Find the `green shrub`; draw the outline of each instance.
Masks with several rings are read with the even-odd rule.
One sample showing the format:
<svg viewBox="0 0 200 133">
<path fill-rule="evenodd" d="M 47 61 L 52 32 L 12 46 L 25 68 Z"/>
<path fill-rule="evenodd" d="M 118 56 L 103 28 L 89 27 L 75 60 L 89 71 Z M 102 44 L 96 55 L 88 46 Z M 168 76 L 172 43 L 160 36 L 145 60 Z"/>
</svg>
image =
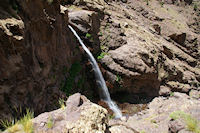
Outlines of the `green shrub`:
<svg viewBox="0 0 200 133">
<path fill-rule="evenodd" d="M 174 96 L 174 92 L 170 92 L 170 95 L 171 97 Z"/>
<path fill-rule="evenodd" d="M 69 96 L 71 95 L 73 87 L 75 86 L 75 79 L 76 77 L 80 72 L 82 68 L 80 64 L 80 63 L 77 62 L 73 64 L 72 65 L 68 73 L 69 73 L 69 75 L 66 80 L 65 82 L 61 82 L 61 89 L 64 93 L 65 92 L 66 95 Z"/>
<path fill-rule="evenodd" d="M 196 133 L 200 133 L 200 127 L 197 125 L 199 125 L 199 121 L 194 118 L 189 114 L 186 113 L 182 111 L 176 111 L 170 114 L 170 118 L 176 120 L 176 119 L 180 119 L 180 118 L 184 119 L 185 122 L 188 130 L 193 132 Z"/>
<path fill-rule="evenodd" d="M 121 76 L 117 75 L 116 80 L 116 82 L 120 82 L 122 80 Z"/>
<path fill-rule="evenodd" d="M 196 11 L 198 10 L 198 6 L 195 2 L 194 6 L 193 10 L 194 8 L 194 11 Z"/>
<path fill-rule="evenodd" d="M 110 119 L 114 119 L 115 117 L 115 115 L 114 114 L 110 114 L 108 118 Z"/>
<path fill-rule="evenodd" d="M 164 6 L 164 2 L 162 1 L 160 1 L 161 8 L 162 7 Z"/>
<path fill-rule="evenodd" d="M 86 36 L 86 38 L 91 38 L 91 34 L 87 33 Z"/>
<path fill-rule="evenodd" d="M 103 52 L 96 58 L 98 59 L 100 59 L 105 58 L 103 57 L 109 53 Z"/>
<path fill-rule="evenodd" d="M 53 124 L 53 120 L 52 117 L 49 117 L 47 123 L 47 128 L 50 128 L 48 129 L 52 128 L 54 123 Z"/>
</svg>

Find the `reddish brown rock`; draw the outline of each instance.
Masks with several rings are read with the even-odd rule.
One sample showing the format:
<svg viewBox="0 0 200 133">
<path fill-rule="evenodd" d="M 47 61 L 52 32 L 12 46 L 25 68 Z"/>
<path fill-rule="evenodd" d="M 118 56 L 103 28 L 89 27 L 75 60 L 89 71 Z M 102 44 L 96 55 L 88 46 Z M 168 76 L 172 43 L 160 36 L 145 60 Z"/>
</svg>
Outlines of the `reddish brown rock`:
<svg viewBox="0 0 200 133">
<path fill-rule="evenodd" d="M 66 20 L 68 17 L 60 13 L 60 4 L 58 1 L 54 1 L 50 4 L 45 1 L 28 1 L 18 0 L 21 8 L 19 12 L 23 20 L 16 20 L 10 16 L 6 18 L 0 18 L 0 89 L 0 99 L 5 100 L 0 106 L 0 118 L 11 117 L 11 114 L 15 114 L 14 109 L 24 108 L 33 108 L 36 115 L 47 110 L 51 110 L 56 108 L 56 103 L 58 103 L 58 99 L 63 95 L 60 91 L 60 81 L 64 79 L 63 67 L 69 68 L 74 61 L 80 59 L 79 51 L 75 49 L 76 45 L 77 45 L 73 39 L 73 35 L 67 27 L 68 22 Z"/>
<path fill-rule="evenodd" d="M 184 33 L 177 35 L 178 34 L 173 34 L 169 36 L 171 39 L 178 43 L 183 45 L 186 39 L 186 33 Z"/>
<path fill-rule="evenodd" d="M 118 2 L 112 2 L 112 9 L 109 5 L 105 10 L 106 13 L 100 27 L 102 36 L 100 36 L 102 52 L 107 53 L 100 61 L 108 72 L 106 72 L 106 79 L 113 82 L 111 82 L 115 88 L 110 88 L 111 93 L 127 91 L 130 93 L 144 93 L 151 96 L 164 95 L 170 92 L 169 90 L 173 91 L 186 92 L 188 93 L 191 89 L 195 89 L 199 88 L 199 79 L 200 75 L 199 66 L 199 34 L 187 25 L 191 21 L 195 22 L 199 21 L 196 19 L 197 13 L 193 14 L 193 6 L 188 6 L 187 12 L 185 9 L 184 2 L 179 2 L 175 0 L 164 1 L 148 1 L 144 2 L 138 1 L 129 1 L 125 4 Z M 166 1 L 181 5 L 179 6 L 169 4 L 165 4 Z M 167 86 L 168 89 L 164 90 L 162 86 Z M 116 40 L 125 40 L 126 44 L 121 41 Z M 120 82 L 115 79 L 121 79 Z M 150 4 L 151 8 L 148 8 Z"/>
</svg>

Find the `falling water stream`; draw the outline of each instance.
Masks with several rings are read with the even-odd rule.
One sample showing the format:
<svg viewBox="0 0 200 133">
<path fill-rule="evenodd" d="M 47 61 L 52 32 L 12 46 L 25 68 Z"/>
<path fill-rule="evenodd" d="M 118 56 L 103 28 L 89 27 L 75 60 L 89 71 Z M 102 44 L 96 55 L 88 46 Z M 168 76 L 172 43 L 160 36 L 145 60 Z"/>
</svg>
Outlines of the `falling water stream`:
<svg viewBox="0 0 200 133">
<path fill-rule="evenodd" d="M 115 113 L 115 117 L 117 118 L 121 118 L 122 116 L 121 112 L 115 103 L 111 100 L 109 92 L 104 79 L 101 72 L 99 67 L 95 59 L 92 54 L 87 47 L 86 47 L 81 39 L 73 28 L 69 25 L 68 26 L 73 33 L 76 37 L 83 48 L 87 54 L 90 61 L 92 65 L 94 71 L 97 84 L 99 86 L 100 92 L 99 90 L 101 99 L 105 101 L 108 105 L 111 110 Z"/>
</svg>

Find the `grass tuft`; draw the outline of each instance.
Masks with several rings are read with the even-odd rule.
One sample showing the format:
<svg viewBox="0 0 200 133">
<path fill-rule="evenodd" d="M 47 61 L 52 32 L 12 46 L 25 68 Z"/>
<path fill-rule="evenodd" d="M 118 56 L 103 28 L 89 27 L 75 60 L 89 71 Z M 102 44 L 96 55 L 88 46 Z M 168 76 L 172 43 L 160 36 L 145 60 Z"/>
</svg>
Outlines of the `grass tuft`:
<svg viewBox="0 0 200 133">
<path fill-rule="evenodd" d="M 109 53 L 103 52 L 96 58 L 100 60 L 100 59 L 105 58 L 103 57 Z"/>
<path fill-rule="evenodd" d="M 188 130 L 193 132 L 196 133 L 200 133 L 200 127 L 197 125 L 199 125 L 199 121 L 194 118 L 189 114 L 186 113 L 182 111 L 176 111 L 170 114 L 170 118 L 176 120 L 176 119 L 180 119 L 180 118 L 184 119 L 185 122 Z"/>
<path fill-rule="evenodd" d="M 28 109 L 26 111 L 26 115 L 23 115 L 25 116 L 21 119 L 20 119 L 18 123 L 21 124 L 22 124 L 23 127 L 25 132 L 28 133 L 32 133 L 33 131 L 33 124 L 31 120 L 34 116 L 34 113 L 32 112 Z"/>
<path fill-rule="evenodd" d="M 193 8 L 195 12 L 196 11 L 198 10 L 198 5 L 195 3 Z"/>
<path fill-rule="evenodd" d="M 1 120 L 0 123 L 1 126 L 6 129 L 14 125 L 15 124 L 14 120 Z"/>
<path fill-rule="evenodd" d="M 91 34 L 87 33 L 86 36 L 86 38 L 91 38 Z"/>
<path fill-rule="evenodd" d="M 116 81 L 116 82 L 120 82 L 122 79 L 122 77 L 118 75 L 117 74 Z"/>
<path fill-rule="evenodd" d="M 53 124 L 53 120 L 52 117 L 49 117 L 47 123 L 47 128 L 50 128 L 48 129 L 52 128 L 54 123 Z"/>
<path fill-rule="evenodd" d="M 66 105 L 65 107 L 65 100 L 63 99 L 59 99 L 59 104 L 61 109 L 65 109 Z"/>
<path fill-rule="evenodd" d="M 5 121 L 1 121 L 1 125 L 10 133 L 22 132 L 29 133 L 33 133 L 33 124 L 31 119 L 34 117 L 34 113 L 32 112 L 28 109 L 27 108 L 26 113 L 20 120 L 14 120 L 10 121 L 6 120 Z"/>
</svg>

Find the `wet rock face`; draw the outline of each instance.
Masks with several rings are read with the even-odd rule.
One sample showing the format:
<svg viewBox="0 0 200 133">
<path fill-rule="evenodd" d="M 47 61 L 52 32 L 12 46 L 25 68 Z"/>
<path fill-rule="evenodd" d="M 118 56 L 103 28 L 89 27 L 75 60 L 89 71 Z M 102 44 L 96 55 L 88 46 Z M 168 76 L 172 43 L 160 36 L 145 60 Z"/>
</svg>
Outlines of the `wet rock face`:
<svg viewBox="0 0 200 133">
<path fill-rule="evenodd" d="M 0 90 L 0 118 L 9 117 L 16 114 L 11 110 L 22 108 L 33 108 L 36 115 L 46 110 L 51 110 L 56 108 L 56 103 L 58 102 L 58 98 L 62 96 L 62 94 L 59 90 L 60 85 L 60 81 L 64 79 L 63 68 L 69 68 L 74 61 L 80 59 L 79 52 L 75 48 L 76 44 L 71 33 L 67 27 L 68 21 L 67 15 L 61 14 L 60 11 L 60 4 L 57 0 L 50 3 L 46 1 L 34 0 L 36 1 L 30 1 L 18 0 L 19 4 L 21 7 L 20 14 L 22 18 L 23 22 L 21 20 L 17 20 L 11 17 L 0 19 Z"/>
<path fill-rule="evenodd" d="M 69 24 L 72 25 L 85 42 L 86 43 L 88 47 L 92 48 L 92 53 L 98 53 L 100 49 L 100 44 L 99 37 L 97 33 L 99 32 L 100 24 L 100 14 L 97 13 L 99 12 L 84 10 L 80 10 L 76 11 L 69 11 L 68 15 L 69 17 Z"/>
</svg>

